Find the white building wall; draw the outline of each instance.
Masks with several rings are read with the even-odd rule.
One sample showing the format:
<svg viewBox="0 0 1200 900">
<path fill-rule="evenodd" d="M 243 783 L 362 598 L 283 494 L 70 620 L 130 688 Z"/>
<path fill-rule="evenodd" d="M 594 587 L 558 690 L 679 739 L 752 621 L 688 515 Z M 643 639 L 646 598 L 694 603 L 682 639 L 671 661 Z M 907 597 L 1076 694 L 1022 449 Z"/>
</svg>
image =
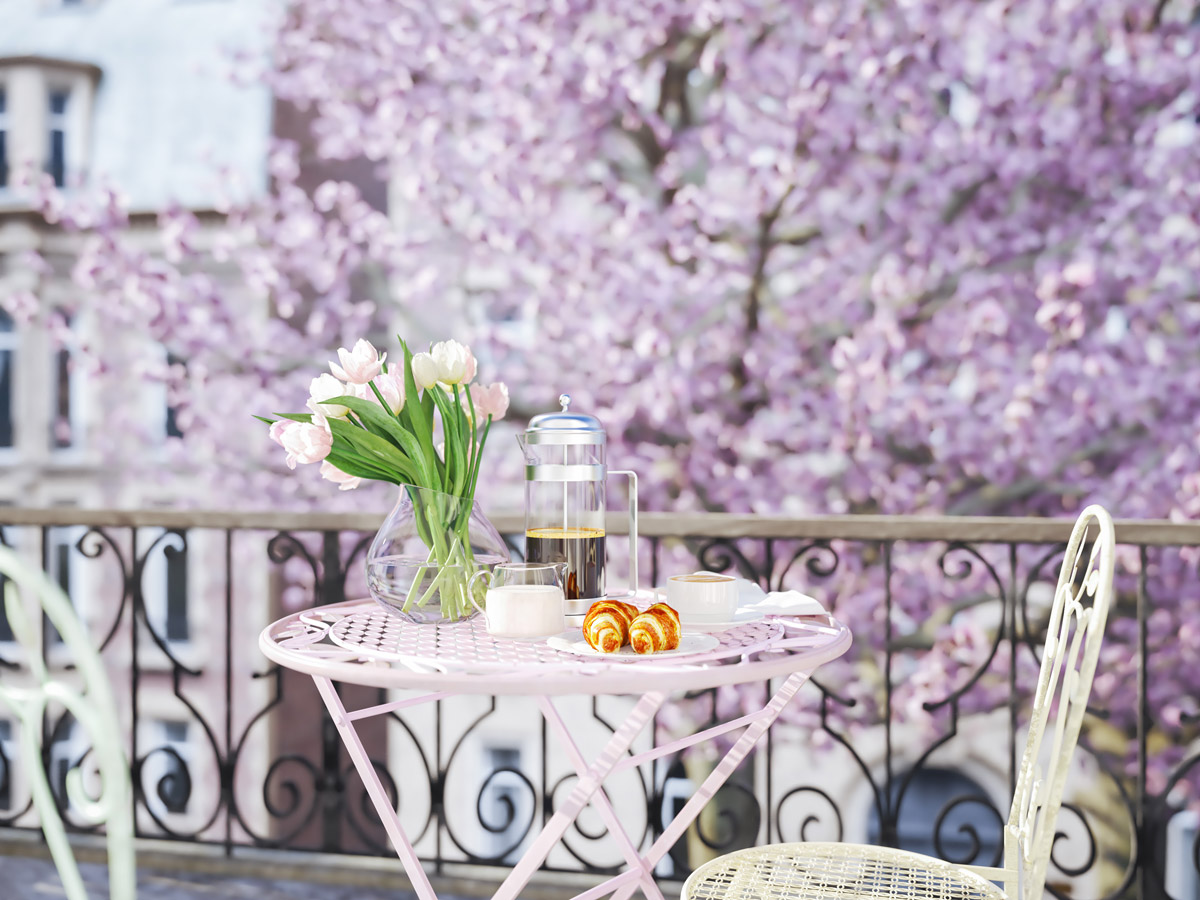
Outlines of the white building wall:
<svg viewBox="0 0 1200 900">
<path fill-rule="evenodd" d="M 266 190 L 265 164 L 271 125 L 271 96 L 260 78 L 236 85 L 229 76 L 235 65 L 226 50 L 260 61 L 269 40 L 269 22 L 276 6 L 273 0 L 91 0 L 67 5 L 60 0 L 0 0 L 0 58 L 33 56 L 90 64 L 100 68 L 90 135 L 83 131 L 79 140 L 88 145 L 88 169 L 93 176 L 118 185 L 134 211 L 157 209 L 172 201 L 188 208 L 213 208 L 217 184 L 215 173 L 224 168 L 251 193 Z M 34 135 L 45 133 L 38 125 L 46 106 L 24 100 L 12 112 L 15 129 L 27 121 Z M 21 78 L 37 80 L 37 72 L 28 69 Z"/>
</svg>

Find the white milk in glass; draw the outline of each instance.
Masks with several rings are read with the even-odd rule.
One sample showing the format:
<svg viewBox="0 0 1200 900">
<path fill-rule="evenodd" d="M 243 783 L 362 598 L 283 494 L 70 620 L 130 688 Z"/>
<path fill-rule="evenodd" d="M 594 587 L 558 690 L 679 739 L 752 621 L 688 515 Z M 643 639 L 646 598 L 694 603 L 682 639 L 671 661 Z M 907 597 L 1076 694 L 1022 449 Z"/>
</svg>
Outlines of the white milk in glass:
<svg viewBox="0 0 1200 900">
<path fill-rule="evenodd" d="M 486 607 L 487 629 L 492 635 L 517 638 L 540 638 L 558 634 L 566 629 L 563 610 L 564 598 L 562 589 L 556 585 L 531 585 L 513 584 L 490 587 L 486 593 Z"/>
</svg>

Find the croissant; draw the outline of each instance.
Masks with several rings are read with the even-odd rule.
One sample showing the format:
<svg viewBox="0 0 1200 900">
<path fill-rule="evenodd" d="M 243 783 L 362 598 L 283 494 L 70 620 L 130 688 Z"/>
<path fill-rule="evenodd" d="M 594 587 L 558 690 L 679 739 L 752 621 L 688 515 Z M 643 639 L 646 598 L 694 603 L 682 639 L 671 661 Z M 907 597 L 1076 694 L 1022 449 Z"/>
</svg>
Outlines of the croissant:
<svg viewBox="0 0 1200 900">
<path fill-rule="evenodd" d="M 584 638 L 590 647 L 604 653 L 616 653 L 629 639 L 629 624 L 638 613 L 636 606 L 619 601 L 604 600 L 593 603 L 585 617 L 583 625 Z"/>
<path fill-rule="evenodd" d="M 635 652 L 641 654 L 676 649 L 679 645 L 681 634 L 681 623 L 677 611 L 665 603 L 660 602 L 653 605 L 635 617 L 629 626 L 629 640 Z"/>
</svg>

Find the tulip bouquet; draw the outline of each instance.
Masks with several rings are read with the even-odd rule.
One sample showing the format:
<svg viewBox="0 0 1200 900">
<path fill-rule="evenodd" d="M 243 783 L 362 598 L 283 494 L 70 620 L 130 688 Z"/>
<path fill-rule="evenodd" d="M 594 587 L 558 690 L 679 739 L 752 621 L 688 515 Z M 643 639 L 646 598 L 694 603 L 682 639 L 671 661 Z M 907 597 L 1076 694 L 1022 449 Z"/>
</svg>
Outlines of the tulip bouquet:
<svg viewBox="0 0 1200 900">
<path fill-rule="evenodd" d="M 320 462 L 320 474 L 346 491 L 358 487 L 363 479 L 380 480 L 401 486 L 401 502 L 389 517 L 389 523 L 403 506 L 419 540 L 423 559 L 402 560 L 395 534 L 382 529 L 368 552 L 368 581 L 373 595 L 387 606 L 412 615 L 437 598 L 441 618 L 454 620 L 469 614 L 468 581 L 480 568 L 469 532 L 481 459 L 491 425 L 508 411 L 508 391 L 504 383 L 475 384 L 476 360 L 467 346 L 451 340 L 435 343 L 428 352 L 412 353 L 401 340 L 402 360 L 393 365 L 366 340 L 359 340 L 351 350 L 341 348 L 329 372 L 311 380 L 307 412 L 257 418 L 270 426 L 269 436 L 285 449 L 288 468 Z"/>
</svg>

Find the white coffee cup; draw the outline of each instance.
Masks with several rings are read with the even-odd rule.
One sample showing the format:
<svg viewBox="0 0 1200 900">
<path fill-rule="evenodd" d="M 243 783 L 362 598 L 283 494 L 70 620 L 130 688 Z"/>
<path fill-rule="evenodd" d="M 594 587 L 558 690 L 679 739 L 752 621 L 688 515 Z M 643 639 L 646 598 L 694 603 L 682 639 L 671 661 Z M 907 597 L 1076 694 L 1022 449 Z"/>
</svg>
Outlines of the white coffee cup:
<svg viewBox="0 0 1200 900">
<path fill-rule="evenodd" d="M 468 591 L 472 604 L 483 612 L 488 633 L 497 637 L 525 640 L 535 640 L 558 634 L 565 630 L 564 597 L 558 566 L 554 564 L 504 563 L 496 566 L 492 572 L 480 572 L 472 578 Z M 490 580 L 485 597 L 486 609 L 479 607 L 474 598 L 474 581 L 486 577 Z"/>
<path fill-rule="evenodd" d="M 697 572 L 668 577 L 666 589 L 666 602 L 679 613 L 681 621 L 685 623 L 715 623 L 732 621 L 738 606 L 738 587 L 736 577 L 711 572 Z"/>
</svg>

